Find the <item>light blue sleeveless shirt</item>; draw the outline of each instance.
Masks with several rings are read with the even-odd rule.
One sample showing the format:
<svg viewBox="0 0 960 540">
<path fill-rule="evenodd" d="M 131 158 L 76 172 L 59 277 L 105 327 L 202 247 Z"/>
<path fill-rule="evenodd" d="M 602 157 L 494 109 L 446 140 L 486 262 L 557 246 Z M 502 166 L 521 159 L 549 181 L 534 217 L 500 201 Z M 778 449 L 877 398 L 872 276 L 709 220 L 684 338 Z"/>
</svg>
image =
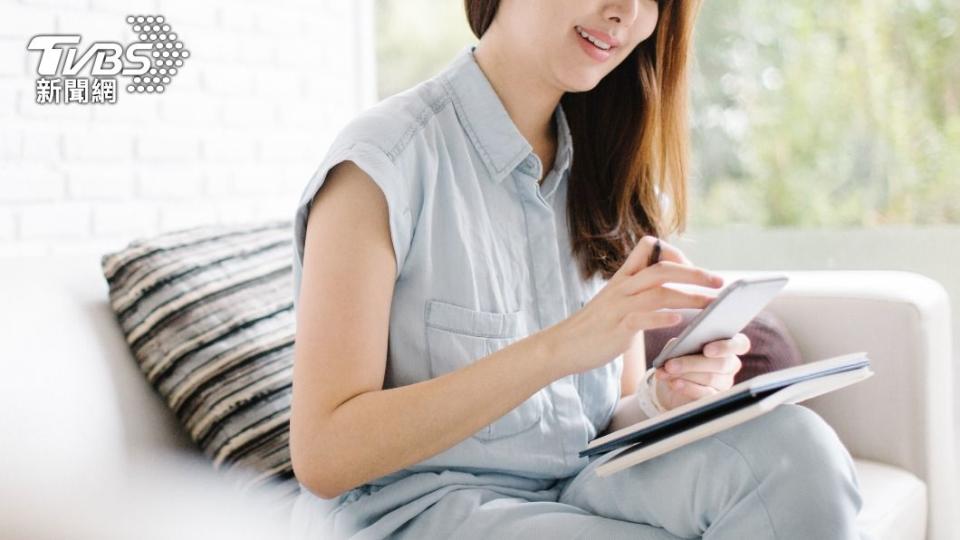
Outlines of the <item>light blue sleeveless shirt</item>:
<svg viewBox="0 0 960 540">
<path fill-rule="evenodd" d="M 294 220 L 294 270 L 295 298 L 299 297 L 306 224 L 310 204 L 330 168 L 344 160 L 354 161 L 381 188 L 388 205 L 390 234 L 396 258 L 396 284 L 391 306 L 385 388 L 412 384 L 454 371 L 572 315 L 605 285 L 599 274 L 583 280 L 572 257 L 566 217 L 566 195 L 573 148 L 567 120 L 559 104 L 554 113 L 559 142 L 554 166 L 540 186 L 542 164 L 514 123 L 475 59 L 470 44 L 439 74 L 364 111 L 340 132 L 302 194 Z M 621 355 L 604 366 L 554 381 L 499 419 L 453 447 L 411 467 L 371 481 L 368 485 L 382 486 L 418 472 L 451 469 L 475 473 L 494 472 L 540 479 L 557 479 L 576 474 L 589 460 L 576 454 L 608 424 L 620 395 Z"/>
</svg>

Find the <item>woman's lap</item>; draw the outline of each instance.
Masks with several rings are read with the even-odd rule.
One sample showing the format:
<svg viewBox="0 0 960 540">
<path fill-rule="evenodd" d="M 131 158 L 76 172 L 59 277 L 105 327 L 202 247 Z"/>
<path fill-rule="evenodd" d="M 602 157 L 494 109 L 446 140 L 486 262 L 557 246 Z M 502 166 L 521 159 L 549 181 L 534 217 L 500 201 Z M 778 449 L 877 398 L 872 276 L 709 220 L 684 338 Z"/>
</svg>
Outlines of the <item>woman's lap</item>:
<svg viewBox="0 0 960 540">
<path fill-rule="evenodd" d="M 810 409 L 793 404 L 781 406 L 762 416 L 606 477 L 600 477 L 592 472 L 598 463 L 592 462 L 562 489 L 558 501 L 575 505 L 602 516 L 645 523 L 664 528 L 679 537 L 740 538 L 859 538 L 849 525 L 861 506 L 856 475 L 851 457 L 830 427 Z"/>
<path fill-rule="evenodd" d="M 427 538 L 454 538 L 458 540 L 484 540 L 492 538 L 505 540 L 539 538 L 566 539 L 584 539 L 677 540 L 677 537 L 660 528 L 596 515 L 570 504 L 548 501 L 531 501 L 517 497 L 505 497 L 494 491 L 481 488 L 453 490 L 416 518 L 409 522 L 391 537 L 398 540 L 417 540 Z"/>
<path fill-rule="evenodd" d="M 580 473 L 557 483 L 550 489 L 538 491 L 505 490 L 500 486 L 457 484 L 444 487 L 402 506 L 379 524 L 392 524 L 392 538 L 596 538 L 673 539 L 680 538 L 794 538 L 853 539 L 861 538 L 852 526 L 861 503 L 853 461 L 830 427 L 817 414 L 801 405 L 783 405 L 757 418 L 606 477 L 599 477 L 593 472 L 606 456 L 594 457 Z M 375 526 L 355 536 L 359 538 L 380 538 Z"/>
</svg>

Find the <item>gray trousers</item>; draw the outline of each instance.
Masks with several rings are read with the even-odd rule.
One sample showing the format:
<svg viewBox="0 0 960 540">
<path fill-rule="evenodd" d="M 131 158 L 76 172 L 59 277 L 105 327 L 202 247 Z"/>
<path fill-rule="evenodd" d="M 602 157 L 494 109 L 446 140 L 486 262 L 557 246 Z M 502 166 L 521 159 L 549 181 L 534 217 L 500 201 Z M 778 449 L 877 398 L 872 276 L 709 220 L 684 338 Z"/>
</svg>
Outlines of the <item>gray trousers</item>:
<svg viewBox="0 0 960 540">
<path fill-rule="evenodd" d="M 752 420 L 606 477 L 598 477 L 593 470 L 609 456 L 596 456 L 575 476 L 531 486 L 531 479 L 494 478 L 454 471 L 417 475 L 417 479 L 406 478 L 332 512 L 323 509 L 324 501 L 304 490 L 294 509 L 295 538 L 410 539 L 454 538 L 459 539 L 657 539 L 698 538 L 722 540 L 761 539 L 869 539 L 855 524 L 862 502 L 852 458 L 831 427 L 819 415 L 799 404 L 786 404 Z"/>
</svg>

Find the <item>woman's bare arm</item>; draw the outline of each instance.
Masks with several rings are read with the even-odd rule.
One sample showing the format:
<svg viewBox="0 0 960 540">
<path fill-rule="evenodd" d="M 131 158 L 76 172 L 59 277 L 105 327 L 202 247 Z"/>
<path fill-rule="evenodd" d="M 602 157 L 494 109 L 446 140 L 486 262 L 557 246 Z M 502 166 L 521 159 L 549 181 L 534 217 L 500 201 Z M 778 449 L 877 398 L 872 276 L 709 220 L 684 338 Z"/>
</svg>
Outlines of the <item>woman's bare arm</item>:
<svg viewBox="0 0 960 540">
<path fill-rule="evenodd" d="M 621 376 L 621 397 L 632 395 L 638 388 L 640 380 L 646 370 L 645 337 L 645 331 L 640 331 L 635 334 L 628 349 L 623 354 L 623 368 Z"/>
<path fill-rule="evenodd" d="M 334 166 L 312 204 L 306 233 L 301 289 L 298 307 L 293 376 L 293 396 L 290 440 L 292 464 L 298 480 L 313 493 L 329 499 L 370 480 L 424 460 L 459 443 L 520 404 L 543 387 L 566 374 L 557 369 L 551 328 L 516 342 L 459 370 L 420 383 L 384 390 L 390 305 L 393 293 L 396 265 L 389 230 L 387 205 L 382 193 L 365 172 L 350 161 Z"/>
<path fill-rule="evenodd" d="M 602 436 L 649 418 L 635 403 L 633 395 L 639 388 L 640 381 L 646 369 L 645 338 L 644 331 L 640 331 L 634 337 L 629 347 L 623 354 L 623 370 L 621 376 L 621 395 L 608 426 L 598 436 Z"/>
</svg>

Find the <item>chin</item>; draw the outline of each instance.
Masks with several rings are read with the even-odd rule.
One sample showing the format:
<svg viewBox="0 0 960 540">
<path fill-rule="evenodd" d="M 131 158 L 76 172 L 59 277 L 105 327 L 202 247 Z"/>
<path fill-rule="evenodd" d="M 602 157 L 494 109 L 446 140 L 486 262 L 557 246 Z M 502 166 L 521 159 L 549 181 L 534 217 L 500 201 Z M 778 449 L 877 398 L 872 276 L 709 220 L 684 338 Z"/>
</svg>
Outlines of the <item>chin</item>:
<svg viewBox="0 0 960 540">
<path fill-rule="evenodd" d="M 586 72 L 582 72 L 578 74 L 570 74 L 566 77 L 561 78 L 565 92 L 584 92 L 589 91 L 596 87 L 602 79 L 602 75 Z"/>
</svg>

